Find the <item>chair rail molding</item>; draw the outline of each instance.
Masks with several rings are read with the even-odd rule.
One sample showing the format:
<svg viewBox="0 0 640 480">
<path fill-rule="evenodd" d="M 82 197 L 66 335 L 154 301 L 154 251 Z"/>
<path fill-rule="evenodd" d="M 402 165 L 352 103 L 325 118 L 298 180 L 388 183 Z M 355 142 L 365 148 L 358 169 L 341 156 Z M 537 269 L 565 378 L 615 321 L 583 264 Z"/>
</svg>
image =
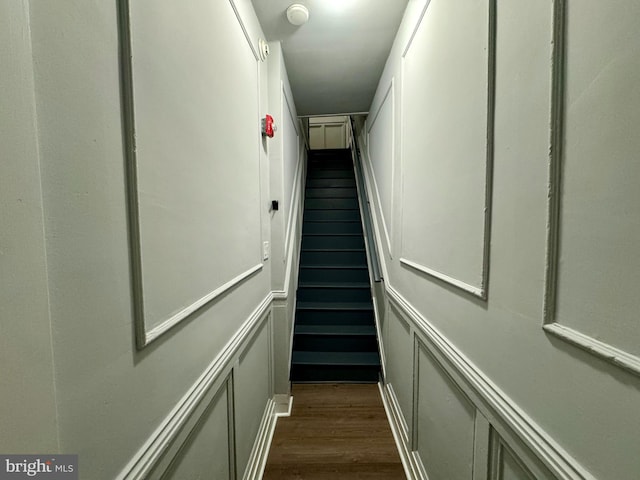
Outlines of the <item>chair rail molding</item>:
<svg viewBox="0 0 640 480">
<path fill-rule="evenodd" d="M 141 480 L 146 478 L 151 471 L 155 469 L 163 458 L 175 455 L 188 434 L 188 425 L 197 422 L 197 418 L 202 415 L 206 405 L 217 395 L 219 389 L 225 386 L 233 393 L 232 371 L 236 360 L 241 354 L 243 347 L 252 340 L 253 336 L 265 322 L 270 319 L 269 310 L 273 300 L 273 294 L 269 292 L 209 365 L 124 468 L 116 478 L 120 480 Z M 233 411 L 229 410 L 229 422 L 233 423 Z"/>
<path fill-rule="evenodd" d="M 540 469 L 541 465 L 558 479 L 569 480 L 597 480 L 507 395 L 481 371 L 394 288 L 387 284 L 387 293 L 390 300 L 413 324 L 414 335 L 418 336 L 429 353 L 482 415 L 488 420 L 491 426 L 527 466 L 533 473 Z"/>
</svg>

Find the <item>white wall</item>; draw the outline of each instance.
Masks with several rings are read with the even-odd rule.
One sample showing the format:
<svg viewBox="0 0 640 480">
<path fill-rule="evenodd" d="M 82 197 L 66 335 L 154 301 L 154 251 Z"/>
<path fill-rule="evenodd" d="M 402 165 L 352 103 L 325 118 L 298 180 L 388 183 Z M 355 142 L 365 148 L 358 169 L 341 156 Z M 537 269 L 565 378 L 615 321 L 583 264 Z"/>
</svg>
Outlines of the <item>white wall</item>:
<svg viewBox="0 0 640 480">
<path fill-rule="evenodd" d="M 365 124 L 359 131 L 369 186 L 374 188 L 375 222 L 383 255 L 387 296 L 382 335 L 386 357 L 386 396 L 414 475 L 436 478 L 498 478 L 597 478 L 636 479 L 640 464 L 635 447 L 640 441 L 640 365 L 637 320 L 638 300 L 631 290 L 637 277 L 638 189 L 632 186 L 636 170 L 637 137 L 627 130 L 637 123 L 640 34 L 633 27 L 640 14 L 635 1 L 571 3 L 567 12 L 565 76 L 553 46 L 562 44 L 561 8 L 570 2 L 509 2 L 471 1 L 410 1 Z M 458 451 L 449 458 L 441 446 L 449 444 Z"/>
<path fill-rule="evenodd" d="M 4 92 L 0 97 L 0 176 L 2 183 L 0 190 L 0 267 L 0 389 L 2 399 L 0 403 L 0 452 L 16 453 L 57 450 L 57 425 L 47 281 L 46 250 L 44 238 L 42 194 L 39 174 L 40 166 L 36 139 L 37 131 L 30 33 L 28 24 L 29 6 L 26 0 L 0 3 L 0 62 L 3 66 L 0 78 L 0 89 Z"/>
<path fill-rule="evenodd" d="M 0 8 L 3 66 L 8 61 L 0 118 L 3 130 L 2 179 L 3 213 L 2 250 L 2 448 L 4 452 L 79 453 L 82 479 L 159 478 L 166 471 L 176 479 L 208 469 L 210 451 L 229 452 L 230 469 L 220 469 L 223 475 L 255 468 L 260 443 L 273 421 L 272 299 L 270 261 L 261 262 L 262 240 L 270 240 L 269 177 L 266 146 L 260 141 L 259 120 L 267 111 L 267 66 L 256 58 L 258 39 L 263 36 L 249 0 L 193 3 L 172 11 L 172 2 L 131 2 L 130 31 L 133 44 L 133 77 L 123 83 L 133 85 L 136 118 L 138 177 L 132 179 L 124 136 L 132 134 L 122 94 L 118 7 L 127 2 L 64 0 L 54 2 L 6 2 Z M 128 227 L 135 205 L 127 204 L 127 184 L 138 197 L 140 240 Z M 185 314 L 167 328 L 155 330 L 159 323 L 181 310 Z M 132 278 L 132 265 L 141 264 L 141 281 Z M 141 304 L 148 307 L 148 317 L 135 319 Z M 236 83 L 241 67 L 253 73 Z M 135 334 L 142 334 L 144 348 L 136 348 Z"/>
<path fill-rule="evenodd" d="M 280 42 L 271 42 L 268 64 L 269 111 L 274 118 L 277 129 L 274 137 L 268 140 L 271 199 L 279 201 L 279 210 L 271 212 L 272 289 L 277 292 L 277 299 L 274 305 L 274 352 L 276 369 L 275 387 L 278 394 L 287 394 L 289 390 L 289 376 L 291 345 L 297 278 L 300 237 L 302 224 L 302 211 L 304 192 L 306 148 L 305 139 L 298 120 L 296 107 L 291 90 Z"/>
</svg>

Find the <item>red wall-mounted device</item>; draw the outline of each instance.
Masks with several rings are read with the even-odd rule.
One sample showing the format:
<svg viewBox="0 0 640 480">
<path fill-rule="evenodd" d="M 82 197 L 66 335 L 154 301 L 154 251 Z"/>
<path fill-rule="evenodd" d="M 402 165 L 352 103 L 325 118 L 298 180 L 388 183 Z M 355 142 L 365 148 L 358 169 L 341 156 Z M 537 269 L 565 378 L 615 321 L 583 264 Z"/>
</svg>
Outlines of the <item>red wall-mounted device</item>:
<svg viewBox="0 0 640 480">
<path fill-rule="evenodd" d="M 267 137 L 272 138 L 276 129 L 273 118 L 271 115 L 267 114 L 262 120 L 262 135 Z"/>
</svg>

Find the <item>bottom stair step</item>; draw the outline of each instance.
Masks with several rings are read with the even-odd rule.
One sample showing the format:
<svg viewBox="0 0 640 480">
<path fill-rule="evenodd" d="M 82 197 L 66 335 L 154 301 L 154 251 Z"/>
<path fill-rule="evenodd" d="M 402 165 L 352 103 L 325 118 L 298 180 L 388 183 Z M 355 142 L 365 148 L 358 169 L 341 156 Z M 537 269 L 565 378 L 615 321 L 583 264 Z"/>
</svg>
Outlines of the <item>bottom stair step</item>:
<svg viewBox="0 0 640 480">
<path fill-rule="evenodd" d="M 300 383 L 320 383 L 324 382 L 339 383 L 375 383 L 379 381 L 380 363 L 377 352 L 316 352 L 294 351 L 292 360 L 290 381 Z"/>
</svg>

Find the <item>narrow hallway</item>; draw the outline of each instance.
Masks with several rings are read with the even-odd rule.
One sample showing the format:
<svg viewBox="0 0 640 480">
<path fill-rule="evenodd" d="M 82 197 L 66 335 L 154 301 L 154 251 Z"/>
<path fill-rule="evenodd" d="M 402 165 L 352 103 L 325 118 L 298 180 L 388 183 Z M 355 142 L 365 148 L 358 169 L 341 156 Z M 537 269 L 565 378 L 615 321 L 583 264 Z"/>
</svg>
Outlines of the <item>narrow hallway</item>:
<svg viewBox="0 0 640 480">
<path fill-rule="evenodd" d="M 412 480 L 640 480 L 640 402 L 640 187 L 640 1 L 357 0 L 0 0 L 0 479 L 30 465 L 77 466 L 67 480 L 260 480 L 271 452 L 267 478 L 392 478 L 403 471 Z M 352 148 L 356 182 L 340 168 L 317 177 L 316 151 Z M 284 419 L 294 392 L 294 416 Z M 370 384 L 329 386 L 344 381 Z"/>
<path fill-rule="evenodd" d="M 341 479 L 358 480 L 363 479 L 398 480 L 406 478 L 381 399 L 378 384 L 294 384 L 292 391 L 294 400 L 291 416 L 280 418 L 277 423 L 267 462 L 263 480 L 290 480 L 299 479 L 310 480 Z"/>
</svg>

